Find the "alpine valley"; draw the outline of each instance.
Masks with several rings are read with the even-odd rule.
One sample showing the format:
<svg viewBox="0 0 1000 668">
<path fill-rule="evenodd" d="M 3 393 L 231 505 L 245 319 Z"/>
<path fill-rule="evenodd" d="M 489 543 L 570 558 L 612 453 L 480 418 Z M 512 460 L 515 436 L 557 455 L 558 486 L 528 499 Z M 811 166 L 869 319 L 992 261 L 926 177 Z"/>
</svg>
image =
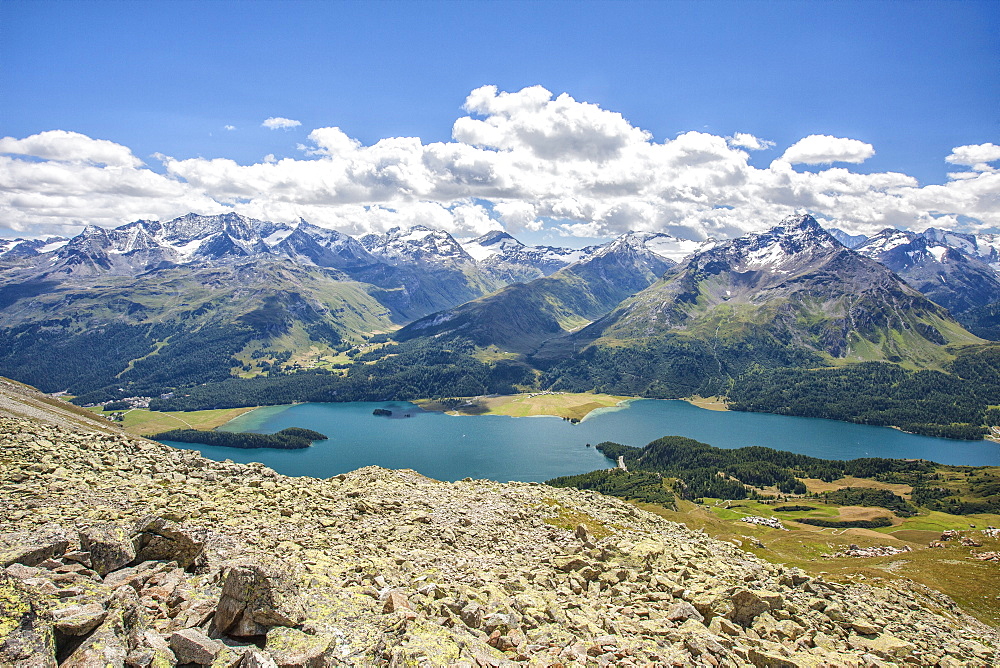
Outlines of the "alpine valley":
<svg viewBox="0 0 1000 668">
<path fill-rule="evenodd" d="M 869 239 L 823 228 L 809 214 L 790 217 L 763 233 L 725 240 L 682 240 L 663 233 L 629 232 L 604 245 L 575 249 L 527 245 L 500 231 L 460 242 L 444 231 L 419 226 L 356 238 L 306 222 L 272 223 L 231 213 L 215 216 L 188 215 L 168 221 L 141 220 L 110 230 L 90 225 L 74 238 L 0 241 L 0 373 L 50 393 L 67 392 L 80 404 L 144 402 L 154 409 L 181 410 L 317 401 L 445 399 L 549 390 L 663 398 L 718 395 L 733 409 L 842 419 L 955 438 L 981 439 L 1000 418 L 1000 238 L 930 229 L 922 233 L 889 229 Z"/>
</svg>

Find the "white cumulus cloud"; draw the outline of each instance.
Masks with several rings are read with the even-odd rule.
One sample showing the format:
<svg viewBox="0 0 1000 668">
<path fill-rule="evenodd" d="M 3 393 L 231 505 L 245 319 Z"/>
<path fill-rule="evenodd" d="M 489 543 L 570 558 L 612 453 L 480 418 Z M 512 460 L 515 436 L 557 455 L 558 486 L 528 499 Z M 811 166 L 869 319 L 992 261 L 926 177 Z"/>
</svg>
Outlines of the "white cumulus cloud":
<svg viewBox="0 0 1000 668">
<path fill-rule="evenodd" d="M 857 164 L 863 162 L 875 154 L 873 145 L 854 139 L 833 137 L 829 135 L 810 135 L 800 140 L 788 148 L 780 159 L 792 164 L 830 164 L 836 162 L 844 162 Z"/>
<path fill-rule="evenodd" d="M 269 117 L 262 122 L 262 126 L 273 130 L 276 129 L 286 129 L 301 126 L 301 121 L 280 117 Z"/>
<path fill-rule="evenodd" d="M 994 144 L 955 147 L 947 161 L 967 168 L 944 184 L 920 186 L 915 178 L 901 173 L 857 174 L 846 165 L 799 173 L 792 164 L 858 163 L 875 153 L 871 145 L 852 139 L 812 134 L 788 147 L 781 157 L 762 169 L 749 164 L 749 151 L 768 148 L 769 142 L 745 132 L 726 137 L 704 132 L 685 132 L 660 143 L 618 113 L 536 86 L 509 93 L 486 85 L 469 93 L 465 115 L 454 121 L 452 141 L 425 143 L 417 137 L 388 137 L 367 146 L 336 126 L 312 129 L 296 157 L 277 158 L 272 153 L 253 165 L 227 159 L 160 157 L 164 174 L 145 167 L 126 146 L 72 132 L 51 131 L 23 138 L 0 138 L 0 220 L 25 233 L 67 232 L 87 222 L 111 226 L 137 219 L 234 210 L 257 218 L 279 221 L 305 220 L 356 235 L 424 223 L 467 237 L 501 227 L 513 233 L 554 225 L 565 235 L 610 236 L 630 230 L 663 231 L 690 238 L 725 237 L 768 228 L 786 215 L 805 209 L 849 232 L 875 233 L 888 225 L 918 230 L 946 223 L 970 232 L 1000 225 L 1000 174 L 984 165 L 998 157 Z"/>
<path fill-rule="evenodd" d="M 728 145 L 732 147 L 748 149 L 749 150 L 765 150 L 775 147 L 775 142 L 759 138 L 749 133 L 735 132 L 732 136 L 726 138 Z"/>
<path fill-rule="evenodd" d="M 976 172 L 994 172 L 998 170 L 988 163 L 1000 160 L 1000 146 L 990 143 L 974 145 L 965 145 L 953 148 L 951 154 L 944 159 L 950 163 L 969 167 L 973 171 L 965 172 L 950 173 L 949 176 L 954 179 L 974 178 Z"/>
<path fill-rule="evenodd" d="M 952 149 L 952 153 L 944 159 L 948 162 L 954 164 L 970 166 L 980 163 L 986 163 L 1000 160 L 1000 146 L 992 143 L 983 143 L 985 144 L 959 146 Z"/>
<path fill-rule="evenodd" d="M 0 153 L 16 154 L 61 161 L 101 164 L 113 167 L 136 167 L 142 165 L 142 161 L 135 157 L 129 148 L 107 140 L 94 139 L 79 133 L 60 130 L 53 130 L 43 132 L 21 139 L 10 137 L 0 138 Z"/>
<path fill-rule="evenodd" d="M 509 150 L 526 149 L 542 159 L 572 159 L 598 161 L 614 158 L 628 145 L 648 141 L 650 134 L 627 123 L 621 114 L 604 110 L 596 105 L 578 102 L 564 92 L 553 100 L 551 92 L 540 86 L 526 88 L 516 93 L 499 92 L 495 86 L 485 86 L 473 91 L 468 97 L 464 107 L 467 111 L 486 117 L 480 120 L 470 117 L 460 118 L 453 127 L 453 136 L 457 141 L 477 146 Z"/>
</svg>

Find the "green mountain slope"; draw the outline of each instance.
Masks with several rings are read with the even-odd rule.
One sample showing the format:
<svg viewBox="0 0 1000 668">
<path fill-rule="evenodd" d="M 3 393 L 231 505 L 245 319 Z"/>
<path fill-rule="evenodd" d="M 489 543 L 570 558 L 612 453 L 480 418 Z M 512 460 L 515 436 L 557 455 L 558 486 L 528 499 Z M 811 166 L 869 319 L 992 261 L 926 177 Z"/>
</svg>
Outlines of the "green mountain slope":
<svg viewBox="0 0 1000 668">
<path fill-rule="evenodd" d="M 808 216 L 795 217 L 766 233 L 732 240 L 688 259 L 655 284 L 626 301 L 608 315 L 566 339 L 548 344 L 538 355 L 539 360 L 556 359 L 570 350 L 593 344 L 630 347 L 644 346 L 661 337 L 699 342 L 714 351 L 761 345 L 794 351 L 818 362 L 832 363 L 883 360 L 918 368 L 939 368 L 951 358 L 948 345 L 982 343 L 951 318 L 947 311 L 916 292 L 883 266 L 842 246 Z"/>
<path fill-rule="evenodd" d="M 50 392 L 68 389 L 80 394 L 112 385 L 133 389 L 136 396 L 165 387 L 221 380 L 229 376 L 236 355 L 249 346 L 258 348 L 277 341 L 283 346 L 313 346 L 330 351 L 343 347 L 360 334 L 392 328 L 392 312 L 376 299 L 372 286 L 348 280 L 328 270 L 298 266 L 275 259 L 258 258 L 198 267 L 172 267 L 135 277 L 109 276 L 87 277 L 47 286 L 46 291 L 14 300 L 3 309 L 4 326 L 0 331 L 0 366 L 6 374 Z"/>
<path fill-rule="evenodd" d="M 492 345 L 511 352 L 529 353 L 545 341 L 578 328 L 603 315 L 627 297 L 653 283 L 673 263 L 646 249 L 630 235 L 625 235 L 591 258 L 562 269 L 548 277 L 537 279 L 528 283 L 508 286 L 493 294 L 448 310 L 431 315 L 411 323 L 395 335 L 398 340 L 408 340 L 426 336 L 464 338 L 481 347 Z"/>
</svg>

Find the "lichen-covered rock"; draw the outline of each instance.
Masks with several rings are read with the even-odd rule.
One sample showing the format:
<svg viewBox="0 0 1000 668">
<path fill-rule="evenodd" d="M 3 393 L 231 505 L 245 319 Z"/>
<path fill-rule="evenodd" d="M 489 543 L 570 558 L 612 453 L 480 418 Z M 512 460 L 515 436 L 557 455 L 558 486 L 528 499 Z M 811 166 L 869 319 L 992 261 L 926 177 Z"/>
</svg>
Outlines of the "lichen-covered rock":
<svg viewBox="0 0 1000 668">
<path fill-rule="evenodd" d="M 60 664 L 60 668 L 91 668 L 98 665 L 104 668 L 118 668 L 125 665 L 128 656 L 141 644 L 141 640 L 147 621 L 138 597 L 134 590 L 128 587 L 121 587 L 110 594 L 104 620 L 72 653 L 67 659 Z"/>
<path fill-rule="evenodd" d="M 170 648 L 166 640 L 154 631 L 147 630 L 142 633 L 137 646 L 127 655 L 126 663 L 137 668 L 170 668 L 178 663 L 176 656 Z"/>
<path fill-rule="evenodd" d="M 183 526 L 171 520 L 156 516 L 148 516 L 136 523 L 134 544 L 136 549 L 136 559 L 140 561 L 155 560 L 176 561 L 181 568 L 190 568 L 203 553 L 206 531 Z"/>
<path fill-rule="evenodd" d="M 54 609 L 53 613 L 55 629 L 61 633 L 72 636 L 80 636 L 85 635 L 101 624 L 107 616 L 107 612 L 103 606 L 97 603 L 90 603 Z"/>
<path fill-rule="evenodd" d="M 0 666 L 22 666 L 26 668 L 52 668 L 56 667 L 54 637 L 50 610 L 39 595 L 20 581 L 0 571 Z"/>
<path fill-rule="evenodd" d="M 224 647 L 222 643 L 210 638 L 198 629 L 186 629 L 172 633 L 170 638 L 169 645 L 179 663 L 194 663 L 204 665 L 209 665 L 213 663 L 218 655 L 223 652 Z"/>
<path fill-rule="evenodd" d="M 93 668 L 97 666 L 104 668 L 123 668 L 130 650 L 126 643 L 122 629 L 119 615 L 112 615 L 100 626 L 84 640 L 82 644 L 64 661 L 60 664 L 60 668 Z"/>
<path fill-rule="evenodd" d="M 704 622 L 704 616 L 692 605 L 686 601 L 679 601 L 668 608 L 665 613 L 665 617 L 671 621 L 684 621 L 689 619 L 693 619 L 699 622 Z"/>
<path fill-rule="evenodd" d="M 91 563 L 91 568 L 103 577 L 113 571 L 128 565 L 135 560 L 136 554 L 131 535 L 125 526 L 113 523 L 101 523 L 79 531 L 79 538 L 82 550 L 90 553 Z"/>
<path fill-rule="evenodd" d="M 745 589 L 739 589 L 731 597 L 733 608 L 730 614 L 730 619 L 735 622 L 745 627 L 751 625 L 757 616 L 771 609 L 770 603 L 757 592 Z"/>
<path fill-rule="evenodd" d="M 325 634 L 310 635 L 296 629 L 285 627 L 275 627 L 268 632 L 264 648 L 279 668 L 323 668 L 329 665 L 336 642 L 335 636 Z"/>
<path fill-rule="evenodd" d="M 23 531 L 0 534 L 0 569 L 16 563 L 31 567 L 51 558 L 62 555 L 67 549 L 69 541 L 65 532 L 59 525 L 50 524 L 31 531 Z"/>
<path fill-rule="evenodd" d="M 273 559 L 261 558 L 248 558 L 231 565 L 227 568 L 223 587 L 214 623 L 218 632 L 240 637 L 264 635 L 271 628 L 277 626 L 295 626 L 305 620 L 305 613 L 298 586 L 287 565 Z"/>
</svg>

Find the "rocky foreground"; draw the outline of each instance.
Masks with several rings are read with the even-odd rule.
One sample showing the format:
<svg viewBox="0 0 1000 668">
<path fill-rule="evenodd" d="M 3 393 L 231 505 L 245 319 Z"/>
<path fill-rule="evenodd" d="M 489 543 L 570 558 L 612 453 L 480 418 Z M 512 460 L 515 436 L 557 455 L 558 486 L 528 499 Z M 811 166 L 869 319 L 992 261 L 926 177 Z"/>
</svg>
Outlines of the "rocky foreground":
<svg viewBox="0 0 1000 668">
<path fill-rule="evenodd" d="M 1000 661 L 998 632 L 969 617 L 944 596 L 916 585 L 884 589 L 826 581 L 762 561 L 736 547 L 596 493 L 531 484 L 481 481 L 439 482 L 412 472 L 367 468 L 326 480 L 285 477 L 261 465 L 219 462 L 132 436 L 0 416 L 0 624 L 0 666 L 238 666 L 419 665 L 498 666 L 516 662 L 542 666 L 666 665 L 767 666 L 997 665 Z"/>
</svg>

